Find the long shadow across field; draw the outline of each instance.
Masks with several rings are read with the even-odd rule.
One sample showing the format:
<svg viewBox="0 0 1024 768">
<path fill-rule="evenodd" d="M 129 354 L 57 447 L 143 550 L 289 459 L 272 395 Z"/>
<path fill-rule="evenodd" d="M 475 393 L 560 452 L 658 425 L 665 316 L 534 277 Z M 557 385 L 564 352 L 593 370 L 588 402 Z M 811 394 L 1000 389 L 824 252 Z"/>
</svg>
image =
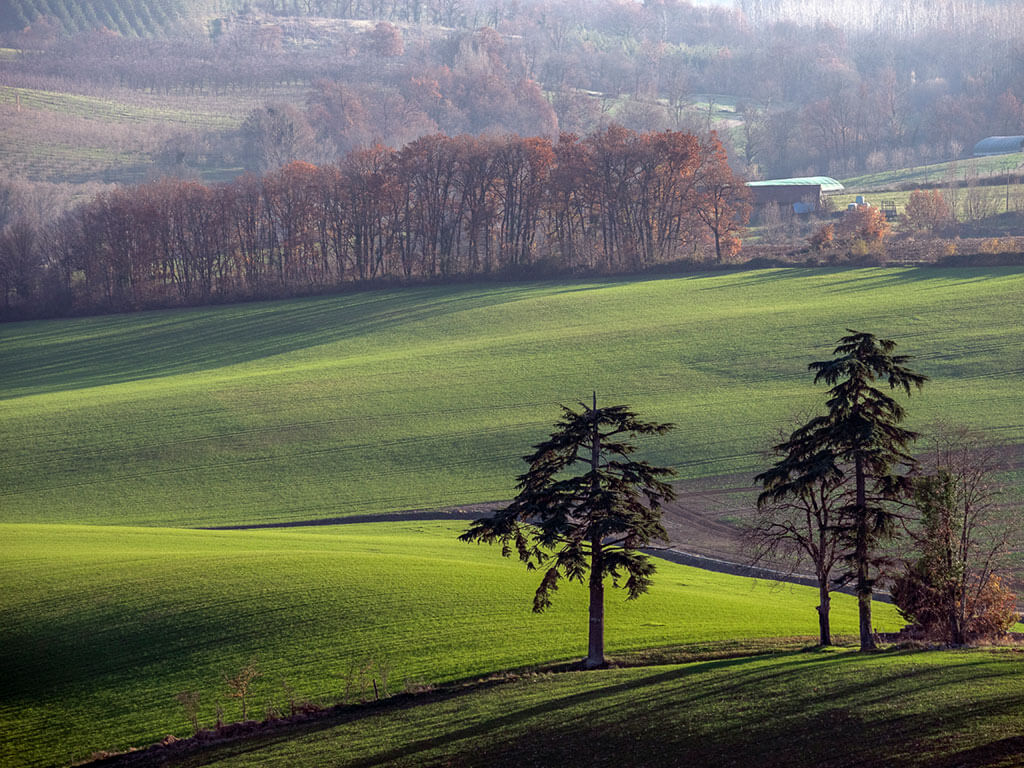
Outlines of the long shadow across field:
<svg viewBox="0 0 1024 768">
<path fill-rule="evenodd" d="M 896 714 L 879 723 L 874 718 L 875 708 L 887 706 L 893 693 L 888 680 L 869 675 L 838 687 L 812 684 L 836 665 L 860 663 L 861 659 L 800 654 L 767 668 L 750 659 L 713 662 L 656 673 L 639 679 L 550 700 L 344 764 L 356 768 L 415 762 L 431 751 L 457 745 L 456 761 L 475 766 L 585 764 L 582 755 L 615 754 L 636 765 L 657 766 L 754 764 L 765 766 L 815 766 L 892 765 L 897 754 L 902 764 L 933 765 L 931 758 L 906 753 L 908 736 L 925 744 L 971 727 L 971 723 L 1019 708 L 1024 695 L 985 701 L 967 711 L 951 713 L 941 706 L 922 712 Z M 936 698 L 954 678 L 959 685 L 981 684 L 988 675 L 979 676 L 974 664 L 907 670 L 900 682 L 900 698 Z M 959 754 L 1005 755 L 1015 742 L 1003 740 L 971 748 Z M 758 691 L 767 692 L 758 714 Z M 716 717 L 701 709 L 710 701 Z M 949 765 L 981 764 L 949 761 Z M 780 698 L 778 689 L 792 692 Z"/>
<path fill-rule="evenodd" d="M 454 764 L 468 766 L 610 764 L 600 756 L 615 756 L 618 765 L 673 766 L 689 765 L 830 766 L 924 766 L 989 765 L 1020 750 L 1022 736 L 998 737 L 979 732 L 977 725 L 997 721 L 1024 705 L 1024 695 L 1013 686 L 1021 671 L 992 659 L 965 659 L 948 664 L 933 663 L 937 656 L 910 653 L 842 654 L 798 651 L 653 668 L 649 673 L 610 672 L 578 673 L 572 678 L 548 677 L 520 686 L 492 680 L 325 713 L 312 722 L 290 723 L 253 737 L 211 747 L 179 745 L 103 761 L 103 766 L 210 765 L 226 759 L 283 764 L 315 744 L 338 746 L 314 753 L 323 765 L 369 768 L 373 766 Z M 361 733 L 383 729 L 380 746 L 349 758 L 344 751 L 351 726 Z M 942 703 L 948 691 L 973 689 L 969 706 L 950 708 Z M 544 685 L 563 688 L 545 696 Z"/>
<path fill-rule="evenodd" d="M 798 279 L 820 278 L 825 277 L 831 278 L 827 285 L 822 284 L 822 290 L 835 293 L 869 290 L 901 284 L 919 284 L 932 282 L 934 288 L 947 288 L 951 285 L 960 285 L 989 281 L 1005 275 L 1022 272 L 1019 267 L 992 268 L 970 268 L 920 267 L 898 268 L 863 267 L 780 267 L 758 270 L 751 270 L 736 276 L 727 284 L 710 283 L 703 289 L 709 291 L 726 290 L 744 286 L 760 286 Z"/>
<path fill-rule="evenodd" d="M 11 325 L 0 341 L 0 398 L 69 390 L 168 376 L 202 372 L 356 338 L 387 328 L 413 324 L 486 306 L 490 307 L 536 295 L 536 285 L 503 285 L 487 287 L 412 288 L 399 291 L 369 291 L 338 296 L 198 309 L 163 310 L 137 315 L 118 315 L 57 322 L 50 321 Z"/>
<path fill-rule="evenodd" d="M 829 282 L 820 284 L 822 290 L 844 292 L 931 281 L 949 287 L 951 279 L 965 283 L 989 280 L 1020 269 L 950 269 L 922 268 L 898 270 L 786 268 L 733 273 L 698 273 L 577 282 L 474 284 L 363 291 L 334 296 L 202 308 L 153 311 L 142 314 L 106 316 L 65 321 L 9 324 L 0 335 L 0 398 L 59 391 L 205 371 L 361 337 L 382 330 L 416 324 L 480 307 L 492 307 L 548 293 L 577 293 L 624 282 L 679 279 L 697 280 L 714 275 L 730 275 L 728 282 L 710 281 L 705 290 L 720 290 L 770 284 L 793 279 L 829 276 Z"/>
</svg>

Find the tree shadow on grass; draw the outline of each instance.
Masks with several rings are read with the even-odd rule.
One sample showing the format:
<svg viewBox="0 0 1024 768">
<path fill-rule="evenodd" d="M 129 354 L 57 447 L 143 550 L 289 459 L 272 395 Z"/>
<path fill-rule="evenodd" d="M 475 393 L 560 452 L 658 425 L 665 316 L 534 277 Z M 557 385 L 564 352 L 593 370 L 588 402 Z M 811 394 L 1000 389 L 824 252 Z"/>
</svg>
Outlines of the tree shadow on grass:
<svg viewBox="0 0 1024 768">
<path fill-rule="evenodd" d="M 606 698 L 625 692 L 636 692 L 650 686 L 655 686 L 692 673 L 693 667 L 673 668 L 635 680 L 571 694 L 475 723 L 411 742 L 404 746 L 379 752 L 373 755 L 338 763 L 355 768 L 394 764 L 422 753 L 464 740 L 488 739 L 495 734 L 499 735 L 518 723 L 580 705 L 592 705 Z M 258 752 L 269 747 L 384 713 L 390 714 L 440 701 L 451 702 L 508 684 L 506 679 L 459 687 L 454 690 L 405 699 L 387 705 L 365 707 L 314 723 L 301 725 L 294 731 L 289 731 L 251 743 L 244 743 L 216 749 L 214 754 L 196 757 L 184 763 L 190 766 L 199 766 L 225 759 Z M 725 668 L 750 662 L 749 658 L 707 662 L 715 668 Z"/>
<path fill-rule="evenodd" d="M 1024 756 L 1024 735 L 1013 735 L 956 752 L 949 755 L 936 758 L 930 764 L 930 768 L 959 768 L 1004 765 L 1020 765 Z"/>
<path fill-rule="evenodd" d="M 732 280 L 724 284 L 709 284 L 703 290 L 725 290 L 740 287 L 751 287 L 767 285 L 783 281 L 813 278 L 822 280 L 814 289 L 834 293 L 871 290 L 915 283 L 931 283 L 933 288 L 947 288 L 951 286 L 988 281 L 1002 276 L 1021 272 L 1020 268 L 1010 267 L 1004 268 L 886 267 L 837 267 L 782 267 L 747 271 L 734 274 Z"/>
<path fill-rule="evenodd" d="M 689 705 L 704 697 L 738 695 L 748 689 L 764 671 L 758 663 L 767 657 L 760 655 L 700 662 L 658 670 L 652 674 L 547 700 L 535 705 L 514 709 L 505 714 L 447 730 L 360 758 L 346 759 L 336 764 L 357 768 L 416 762 L 416 757 L 465 741 L 476 755 L 473 759 L 462 753 L 453 764 L 460 764 L 468 758 L 473 765 L 501 764 L 500 756 L 510 754 L 504 739 L 521 724 L 535 719 L 543 721 L 558 713 L 580 708 L 592 713 L 600 711 L 603 702 L 614 708 L 616 697 L 627 693 L 634 704 L 656 702 L 657 696 L 649 693 L 677 680 L 684 695 L 673 700 L 675 706 Z M 298 726 L 298 730 L 250 742 L 218 748 L 215 755 L 208 755 L 211 764 L 225 758 L 257 753 L 264 749 L 367 718 L 437 702 L 451 703 L 467 696 L 505 685 L 508 681 L 500 680 L 459 686 L 455 690 L 398 701 L 389 706 L 385 703 L 352 711 L 312 724 Z M 789 664 L 805 670 L 810 665 L 835 659 L 831 656 L 816 657 L 801 650 L 771 654 L 771 659 L 790 658 L 787 662 L 773 666 L 773 672 L 783 674 Z M 720 672 L 728 674 L 707 684 L 686 686 L 685 679 Z M 595 679 L 602 672 L 591 672 L 579 678 L 582 686 Z M 199 758 L 188 761 L 187 765 L 206 765 L 207 759 Z"/>
<path fill-rule="evenodd" d="M 580 755 L 617 755 L 628 764 L 651 766 L 701 765 L 844 766 L 935 765 L 932 750 L 942 751 L 948 733 L 958 734 L 969 743 L 975 725 L 1020 708 L 1024 695 L 990 696 L 961 709 L 949 709 L 943 702 L 950 685 L 970 687 L 998 677 L 1019 678 L 1019 672 L 982 671 L 970 663 L 902 670 L 895 691 L 889 676 L 865 669 L 837 686 L 828 685 L 828 666 L 871 664 L 879 655 L 850 654 L 840 656 L 796 657 L 777 664 L 732 668 L 707 680 L 698 673 L 711 670 L 711 665 L 698 665 L 591 692 L 563 698 L 463 729 L 345 765 L 431 764 L 436 756 L 425 754 L 466 738 L 467 744 L 457 747 L 455 763 L 480 766 L 517 765 L 591 764 Z M 973 746 L 957 754 L 981 758 L 1005 756 L 1015 740 Z M 923 711 L 896 712 L 879 720 L 879 712 L 890 711 L 894 696 L 897 701 L 935 702 Z M 947 766 L 989 764 L 958 761 L 951 755 Z M 786 696 L 769 692 L 781 684 Z M 758 700 L 764 690 L 770 693 L 764 702 Z M 531 758 L 522 763 L 516 756 L 526 754 Z"/>
<path fill-rule="evenodd" d="M 831 282 L 826 289 L 833 293 L 872 290 L 900 285 L 912 285 L 934 289 L 947 289 L 953 286 L 960 288 L 969 284 L 988 282 L 1009 273 L 1012 269 L 920 267 L 911 268 L 864 268 L 856 270 L 860 275 L 852 274 L 844 279 Z"/>
<path fill-rule="evenodd" d="M 506 687 L 507 680 L 484 681 L 423 695 L 404 696 L 370 705 L 333 711 L 314 722 L 286 725 L 272 733 L 228 744 L 200 746 L 184 754 L 156 749 L 104 765 L 210 765 L 225 759 L 281 764 L 314 756 L 318 764 L 362 768 L 390 765 L 518 766 L 523 765 L 613 765 L 675 766 L 687 765 L 830 766 L 937 766 L 990 765 L 1014 756 L 1024 747 L 1024 737 L 1008 736 L 992 740 L 979 725 L 988 727 L 1024 705 L 1024 693 L 1018 693 L 1021 667 L 988 654 L 949 660 L 933 653 L 895 652 L 872 654 L 797 651 L 627 672 L 581 673 L 574 679 L 541 677 L 539 687 L 561 679 L 570 690 L 552 691 Z M 371 754 L 346 755 L 346 731 L 346 725 L 360 726 L 363 742 L 378 729 L 399 744 L 383 744 Z M 955 707 L 947 704 L 949 693 L 957 695 Z"/>
</svg>

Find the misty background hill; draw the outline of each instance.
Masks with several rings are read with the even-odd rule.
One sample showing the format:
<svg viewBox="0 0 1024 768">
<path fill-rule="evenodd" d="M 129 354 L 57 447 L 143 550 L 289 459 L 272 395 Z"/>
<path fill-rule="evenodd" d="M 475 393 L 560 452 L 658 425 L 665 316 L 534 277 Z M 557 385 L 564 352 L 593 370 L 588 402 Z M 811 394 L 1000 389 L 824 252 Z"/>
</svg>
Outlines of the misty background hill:
<svg viewBox="0 0 1024 768">
<path fill-rule="evenodd" d="M 53 184 L 132 183 L 169 175 L 215 181 L 299 159 L 324 164 L 355 148 L 381 144 L 398 147 L 426 134 L 582 135 L 615 122 L 635 130 L 718 131 L 734 166 L 750 178 L 827 174 L 837 178 L 964 157 L 985 136 L 1024 133 L 1024 23 L 1014 3 L 997 0 L 874 2 L 783 0 L 739 0 L 732 6 L 671 2 L 459 0 L 173 0 L 99 0 L 11 0 L 0 12 L 0 167 L 7 177 Z M 260 122 L 269 106 L 282 122 L 274 150 L 268 151 Z"/>
</svg>

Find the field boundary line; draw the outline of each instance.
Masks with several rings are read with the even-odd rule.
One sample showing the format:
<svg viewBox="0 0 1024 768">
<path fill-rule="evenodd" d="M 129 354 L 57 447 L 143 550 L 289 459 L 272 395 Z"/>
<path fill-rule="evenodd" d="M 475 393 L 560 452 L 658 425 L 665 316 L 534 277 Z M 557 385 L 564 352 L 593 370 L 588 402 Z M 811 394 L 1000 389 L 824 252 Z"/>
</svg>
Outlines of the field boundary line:
<svg viewBox="0 0 1024 768">
<path fill-rule="evenodd" d="M 200 527 L 195 530 L 224 531 L 260 530 L 364 523 L 475 520 L 502 503 L 491 503 L 472 508 L 438 511 L 421 510 L 406 512 L 375 514 L 368 514 L 300 521 L 290 521 L 222 526 Z M 647 554 L 671 562 L 713 572 L 769 581 L 814 587 L 819 585 L 814 575 L 788 572 L 690 553 L 674 548 L 645 548 L 640 550 Z M 876 591 L 874 597 L 877 601 L 892 603 L 889 593 Z M 831 590 L 852 595 L 857 594 L 852 586 Z"/>
</svg>

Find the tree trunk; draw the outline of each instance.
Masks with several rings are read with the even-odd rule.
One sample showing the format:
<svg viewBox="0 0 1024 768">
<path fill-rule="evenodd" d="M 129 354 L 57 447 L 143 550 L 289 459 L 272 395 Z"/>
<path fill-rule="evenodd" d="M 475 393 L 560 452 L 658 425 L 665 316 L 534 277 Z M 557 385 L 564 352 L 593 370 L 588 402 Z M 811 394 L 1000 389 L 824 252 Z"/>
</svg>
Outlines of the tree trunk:
<svg viewBox="0 0 1024 768">
<path fill-rule="evenodd" d="M 819 615 L 819 644 L 822 646 L 831 646 L 830 619 L 830 592 L 826 579 L 819 579 L 819 605 L 817 608 Z"/>
<path fill-rule="evenodd" d="M 605 666 L 603 629 L 604 631 L 603 544 L 601 531 L 595 528 L 590 535 L 591 553 L 591 565 L 589 585 L 589 624 L 588 655 L 583 664 L 586 669 L 593 669 Z M 593 395 L 593 429 L 591 437 L 591 449 L 592 494 L 596 495 L 601 490 L 598 473 L 600 468 L 600 434 L 597 416 L 596 391 Z"/>
<path fill-rule="evenodd" d="M 872 587 L 869 576 L 868 529 L 865 477 L 862 458 L 857 456 L 855 465 L 856 489 L 856 527 L 855 559 L 857 575 L 857 582 L 856 586 L 858 599 L 860 644 L 861 651 L 875 650 L 876 646 L 872 626 Z"/>
<path fill-rule="evenodd" d="M 872 592 L 869 585 L 866 589 L 858 588 L 859 621 L 860 641 L 860 650 L 865 651 L 875 650 L 876 646 L 872 629 Z M 860 575 L 858 575 L 858 581 L 860 581 Z"/>
<path fill-rule="evenodd" d="M 961 584 L 965 584 L 966 574 L 961 572 L 958 577 L 958 584 L 949 590 L 949 614 L 951 641 L 955 646 L 962 646 L 966 644 L 966 590 L 961 588 Z"/>
<path fill-rule="evenodd" d="M 962 624 L 959 619 L 959 613 L 954 596 L 952 605 L 949 606 L 950 638 L 952 645 L 959 646 L 965 645 L 966 641 L 964 629 Z"/>
<path fill-rule="evenodd" d="M 590 599 L 589 608 L 589 629 L 588 654 L 583 666 L 587 669 L 601 668 L 607 664 L 604 654 L 604 599 L 603 576 L 603 553 L 602 544 L 599 536 L 595 534 L 591 542 L 592 551 L 589 590 Z"/>
</svg>

